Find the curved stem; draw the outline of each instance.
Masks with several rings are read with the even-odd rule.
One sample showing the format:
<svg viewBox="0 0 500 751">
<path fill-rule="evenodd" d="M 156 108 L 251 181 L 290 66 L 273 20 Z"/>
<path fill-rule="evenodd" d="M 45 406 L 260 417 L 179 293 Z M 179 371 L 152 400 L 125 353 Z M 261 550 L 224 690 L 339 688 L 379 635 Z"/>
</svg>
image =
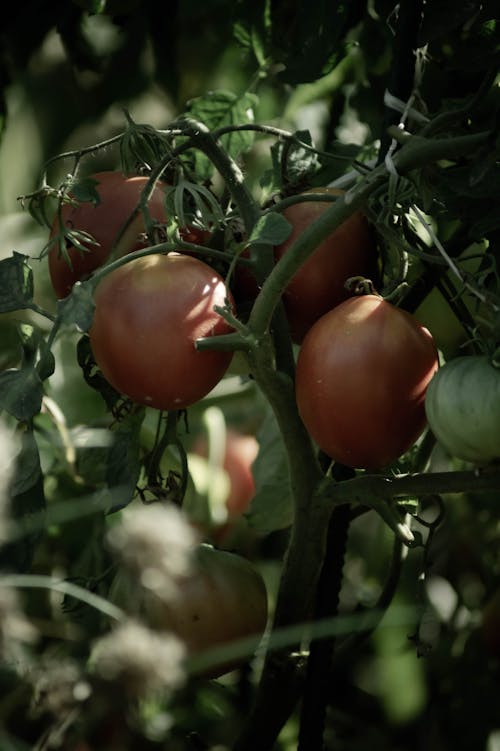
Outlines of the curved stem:
<svg viewBox="0 0 500 751">
<path fill-rule="evenodd" d="M 15 574 L 10 574 L 0 577 L 0 586 L 8 586 L 22 588 L 37 588 L 48 589 L 68 595 L 83 602 L 117 621 L 123 621 L 126 617 L 125 613 L 119 608 L 105 599 L 71 582 L 66 581 L 43 575 Z"/>
</svg>

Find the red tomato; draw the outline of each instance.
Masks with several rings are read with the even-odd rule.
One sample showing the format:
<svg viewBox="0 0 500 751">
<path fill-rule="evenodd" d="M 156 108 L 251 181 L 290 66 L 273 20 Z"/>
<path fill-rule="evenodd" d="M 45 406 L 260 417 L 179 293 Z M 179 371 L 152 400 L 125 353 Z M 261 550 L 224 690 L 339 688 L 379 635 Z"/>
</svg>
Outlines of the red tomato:
<svg viewBox="0 0 500 751">
<path fill-rule="evenodd" d="M 229 430 L 227 437 L 226 452 L 224 463 L 224 468 L 230 477 L 230 492 L 226 502 L 227 509 L 230 515 L 238 515 L 243 513 L 248 509 L 249 505 L 255 494 L 255 483 L 251 468 L 260 447 L 255 437 L 251 435 L 242 435 Z"/>
<path fill-rule="evenodd" d="M 195 655 L 216 646 L 223 645 L 248 636 L 261 636 L 266 626 L 268 614 L 268 604 L 266 586 L 260 573 L 248 560 L 237 554 L 219 550 L 207 544 L 201 544 L 196 549 L 191 573 L 179 581 L 179 594 L 174 599 L 166 601 L 152 591 L 143 593 L 142 603 L 133 593 L 134 583 L 123 577 L 123 572 L 119 572 L 113 586 L 113 600 L 128 610 L 137 609 L 152 628 L 173 632 L 183 640 L 190 656 Z M 217 677 L 235 668 L 241 660 L 218 665 L 203 674 L 207 677 Z"/>
<path fill-rule="evenodd" d="M 376 274 L 376 241 L 372 230 L 363 214 L 356 212 L 344 222 L 321 243 L 294 276 L 284 293 L 283 298 L 293 340 L 299 344 L 309 329 L 319 318 L 352 295 L 344 286 L 348 277 L 361 276 L 373 279 Z M 283 210 L 283 216 L 292 224 L 292 232 L 285 242 L 275 248 L 275 257 L 278 261 L 287 251 L 298 236 L 326 210 L 332 206 L 331 202 L 314 201 L 297 203 Z M 340 190 L 324 188 L 309 191 L 339 194 Z"/>
<path fill-rule="evenodd" d="M 113 387 L 136 402 L 164 410 L 184 408 L 204 397 L 223 377 L 233 353 L 221 351 L 197 351 L 195 341 L 199 338 L 219 335 L 230 331 L 230 327 L 213 307 L 225 305 L 227 293 L 223 279 L 206 264 L 192 257 L 173 253 L 168 255 L 153 255 L 132 260 L 106 275 L 96 288 L 94 318 L 89 334 L 95 360 L 106 378 Z"/>
<path fill-rule="evenodd" d="M 259 446 L 255 436 L 242 434 L 230 428 L 226 435 L 226 443 L 223 467 L 229 477 L 229 492 L 226 502 L 226 507 L 230 516 L 237 516 L 242 514 L 247 510 L 252 499 L 255 494 L 255 483 L 251 468 L 258 452 Z M 201 456 L 207 457 L 207 444 L 204 439 L 196 441 L 193 447 L 193 451 Z"/>
<path fill-rule="evenodd" d="M 437 350 L 431 335 L 414 317 L 373 294 L 349 299 L 322 317 L 311 329 L 304 340 L 297 361 L 296 395 L 298 407 L 305 425 L 320 448 L 333 459 L 353 468 L 379 469 L 393 462 L 415 442 L 426 425 L 424 401 L 427 386 L 438 366 Z"/>
<path fill-rule="evenodd" d="M 58 298 L 64 298 L 69 294 L 74 283 L 87 277 L 107 261 L 120 232 L 137 206 L 143 189 L 148 178 L 144 176 L 126 177 L 120 172 L 98 172 L 90 177 L 98 181 L 96 188 L 100 197 L 100 203 L 82 202 L 75 206 L 64 204 L 61 210 L 65 227 L 90 234 L 99 245 L 81 243 L 88 248 L 88 252 L 82 253 L 73 246 L 67 247 L 73 269 L 59 252 L 57 243 L 52 244 L 48 256 L 49 273 L 54 290 Z M 141 237 L 145 230 L 142 212 L 138 212 L 117 243 L 116 251 L 118 257 L 148 245 Z M 152 218 L 161 224 L 166 222 L 163 187 L 157 185 L 150 199 L 149 208 Z M 59 220 L 56 214 L 50 234 L 51 239 L 59 233 Z"/>
</svg>

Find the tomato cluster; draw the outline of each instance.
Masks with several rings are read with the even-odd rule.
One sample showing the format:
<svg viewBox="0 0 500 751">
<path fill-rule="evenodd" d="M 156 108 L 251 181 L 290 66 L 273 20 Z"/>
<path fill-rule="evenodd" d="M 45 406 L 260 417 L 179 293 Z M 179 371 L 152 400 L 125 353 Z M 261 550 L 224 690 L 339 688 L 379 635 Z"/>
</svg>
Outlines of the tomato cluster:
<svg viewBox="0 0 500 751">
<path fill-rule="evenodd" d="M 427 386 L 437 368 L 437 353 L 430 333 L 411 316 L 375 295 L 357 297 L 345 286 L 349 276 L 373 277 L 378 273 L 375 235 L 363 214 L 357 211 L 329 235 L 316 249 L 291 280 L 283 295 L 292 340 L 301 345 L 297 363 L 296 396 L 301 418 L 318 446 L 335 460 L 352 467 L 377 469 L 393 462 L 415 442 L 426 424 L 425 397 Z M 172 253 L 136 258 L 107 274 L 96 288 L 94 317 L 89 337 L 96 362 L 111 385 L 137 403 L 164 410 L 183 409 L 205 396 L 222 378 L 231 360 L 231 353 L 216 349 L 198 351 L 195 341 L 231 331 L 219 309 L 235 304 L 221 277 L 214 269 L 191 255 Z M 116 172 L 96 174 L 101 202 L 64 206 L 59 214 L 67 226 L 91 234 L 98 243 L 83 254 L 74 247 L 68 247 L 72 268 L 54 246 L 49 253 L 49 266 L 56 294 L 67 294 L 72 284 L 105 262 L 115 244 L 119 256 L 144 244 L 142 212 L 135 213 L 146 177 L 127 178 Z M 282 212 L 293 228 L 287 241 L 273 249 L 277 263 L 300 235 L 332 204 L 305 196 Z M 150 213 L 159 222 L 165 221 L 163 188 L 159 187 L 151 196 Z M 56 217 L 51 235 L 61 230 Z M 318 192 L 338 194 L 337 190 L 324 188 Z"/>
<path fill-rule="evenodd" d="M 345 286 L 349 277 L 377 278 L 376 238 L 363 213 L 355 212 L 321 243 L 293 277 L 283 296 L 292 338 L 301 345 L 297 361 L 296 388 L 297 405 L 304 424 L 319 447 L 334 460 L 354 468 L 378 469 L 392 463 L 414 443 L 426 426 L 425 391 L 438 365 L 437 351 L 430 333 L 410 315 L 373 294 L 357 297 Z M 293 227 L 288 240 L 274 250 L 277 261 L 285 254 L 298 236 L 332 204 L 316 200 L 296 203 L 285 209 L 284 214 Z M 331 188 L 319 192 L 340 193 Z"/>
</svg>

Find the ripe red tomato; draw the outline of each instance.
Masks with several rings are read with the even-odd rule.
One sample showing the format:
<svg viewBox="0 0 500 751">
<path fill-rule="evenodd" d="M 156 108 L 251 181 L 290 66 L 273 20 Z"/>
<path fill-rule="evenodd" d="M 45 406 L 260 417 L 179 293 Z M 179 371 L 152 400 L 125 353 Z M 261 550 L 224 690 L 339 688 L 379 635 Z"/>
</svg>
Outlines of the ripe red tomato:
<svg viewBox="0 0 500 751">
<path fill-rule="evenodd" d="M 106 171 L 89 176 L 98 182 L 96 188 L 100 198 L 100 203 L 82 202 L 75 206 L 67 204 L 62 206 L 61 213 L 65 227 L 90 234 L 99 245 L 81 243 L 88 248 L 88 252 L 82 253 L 73 246 L 68 247 L 68 253 L 72 263 L 72 269 L 64 258 L 60 253 L 57 243 L 53 243 L 48 254 L 49 273 L 54 290 L 58 298 L 64 298 L 69 294 L 74 283 L 87 277 L 106 262 L 121 230 L 137 206 L 143 189 L 148 178 L 144 176 L 127 177 L 120 172 Z M 140 237 L 145 230 L 143 216 L 140 211 L 131 222 L 118 242 L 116 248 L 118 257 L 148 245 Z M 165 223 L 166 219 L 164 207 L 164 192 L 161 186 L 157 185 L 150 199 L 149 208 L 152 218 L 160 223 Z M 51 230 L 50 239 L 59 233 L 59 220 L 56 214 Z"/>
<path fill-rule="evenodd" d="M 192 257 L 172 253 L 168 255 L 155 255 L 134 259 L 111 272 L 98 284 L 95 293 L 95 308 L 93 322 L 89 333 L 91 346 L 97 363 L 106 378 L 114 388 L 138 403 L 164 410 L 182 409 L 197 401 L 207 394 L 223 376 L 231 360 L 232 353 L 223 351 L 197 351 L 195 341 L 199 338 L 219 335 L 230 331 L 230 327 L 213 306 L 224 306 L 228 294 L 223 279 L 206 264 Z"/>
<path fill-rule="evenodd" d="M 153 591 L 144 593 L 142 602 L 132 595 L 130 584 L 120 571 L 113 587 L 113 600 L 127 609 L 137 608 L 150 627 L 160 630 L 167 630 L 179 636 L 185 643 L 189 657 L 216 646 L 223 645 L 248 636 L 261 636 L 266 626 L 268 614 L 268 601 L 265 583 L 259 571 L 245 558 L 236 554 L 219 550 L 207 544 L 201 544 L 196 549 L 191 573 L 179 580 L 179 593 L 173 600 L 164 600 Z M 242 661 L 233 661 L 216 666 L 203 674 L 207 677 L 217 677 L 235 668 Z"/>
<path fill-rule="evenodd" d="M 311 329 L 304 340 L 297 361 L 296 395 L 298 407 L 305 425 L 320 448 L 333 459 L 353 468 L 379 469 L 393 462 L 412 445 L 424 429 L 426 422 L 424 402 L 427 386 L 438 365 L 437 351 L 431 334 L 408 313 L 399 309 L 374 294 L 347 300 L 322 317 Z"/>
<path fill-rule="evenodd" d="M 229 516 L 239 516 L 247 510 L 251 501 L 255 494 L 255 484 L 251 467 L 258 453 L 259 445 L 254 435 L 240 433 L 230 428 L 226 434 L 226 443 L 223 464 L 223 468 L 227 473 L 229 480 L 229 493 L 225 502 Z M 193 447 L 193 452 L 207 458 L 208 449 L 206 440 L 201 439 L 196 441 Z"/>
<path fill-rule="evenodd" d="M 248 508 L 251 501 L 255 494 L 255 482 L 252 472 L 252 465 L 257 456 L 259 446 L 255 437 L 251 435 L 243 435 L 230 430 L 227 435 L 226 452 L 224 463 L 224 468 L 230 477 L 230 492 L 226 502 L 227 509 L 230 515 L 239 515 L 244 513 Z"/>
<path fill-rule="evenodd" d="M 356 212 L 344 222 L 321 243 L 294 276 L 284 293 L 283 298 L 292 337 L 296 343 L 300 343 L 309 329 L 319 318 L 351 295 L 344 285 L 349 277 L 362 276 L 372 279 L 376 276 L 376 243 L 374 234 L 363 214 Z M 292 232 L 285 242 L 275 248 L 275 257 L 278 261 L 287 251 L 298 236 L 326 210 L 332 206 L 331 202 L 314 201 L 296 203 L 284 210 L 283 215 L 292 226 Z M 338 194 L 342 192 L 332 188 L 314 189 L 314 192 Z"/>
</svg>

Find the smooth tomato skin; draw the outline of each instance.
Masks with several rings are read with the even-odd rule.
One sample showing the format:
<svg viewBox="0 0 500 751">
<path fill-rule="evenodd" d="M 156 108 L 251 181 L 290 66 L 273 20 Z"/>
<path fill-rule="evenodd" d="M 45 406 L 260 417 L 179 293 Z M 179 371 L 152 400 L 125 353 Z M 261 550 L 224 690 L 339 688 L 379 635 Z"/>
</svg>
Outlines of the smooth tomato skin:
<svg viewBox="0 0 500 751">
<path fill-rule="evenodd" d="M 230 477 L 230 493 L 227 499 L 226 504 L 228 511 L 231 516 L 243 514 L 248 508 L 256 490 L 254 478 L 252 472 L 252 465 L 258 454 L 259 446 L 255 437 L 251 435 L 242 435 L 230 430 L 227 437 L 226 454 L 224 462 L 224 467 Z"/>
<path fill-rule="evenodd" d="M 345 301 L 321 318 L 307 334 L 298 355 L 296 379 L 296 399 L 303 422 L 318 446 L 334 460 L 354 468 L 379 469 L 393 462 L 415 442 L 426 425 L 424 401 L 427 386 L 438 365 L 438 355 L 431 334 L 410 315 L 375 295 L 366 295 Z"/>
<path fill-rule="evenodd" d="M 283 299 L 289 323 L 292 338 L 296 343 L 300 343 L 309 329 L 320 317 L 352 295 L 345 287 L 345 282 L 349 277 L 358 276 L 374 279 L 377 273 L 376 242 L 375 236 L 365 216 L 361 212 L 356 212 L 344 222 L 321 243 L 294 276 L 283 294 Z M 276 262 L 285 254 L 297 237 L 325 211 L 332 206 L 331 202 L 314 201 L 297 203 L 285 209 L 282 215 L 292 224 L 292 232 L 285 242 L 274 249 Z M 324 188 L 311 191 L 340 194 L 340 190 Z"/>
<path fill-rule="evenodd" d="M 246 559 L 239 555 L 226 551 L 219 550 L 207 544 L 201 544 L 196 548 L 192 573 L 181 580 L 179 597 L 167 602 L 153 595 L 144 602 L 146 619 L 153 628 L 166 629 L 176 634 L 185 642 L 189 655 L 193 655 L 215 646 L 225 644 L 243 637 L 255 635 L 259 637 L 263 634 L 268 619 L 268 601 L 265 583 L 257 569 Z M 238 663 L 224 663 L 213 668 L 206 677 L 217 677 L 235 668 Z"/>
<path fill-rule="evenodd" d="M 231 329 L 224 319 L 214 311 L 214 306 L 224 306 L 228 294 L 223 279 L 207 265 L 192 257 L 172 253 L 168 255 L 153 255 L 134 259 L 111 272 L 98 284 L 94 296 L 95 306 L 93 322 L 89 332 L 91 346 L 97 364 L 111 385 L 137 403 L 163 410 L 182 409 L 196 402 L 208 393 L 223 376 L 231 360 L 232 353 L 212 350 L 198 351 L 194 342 L 199 338 L 228 333 Z"/>
<path fill-rule="evenodd" d="M 427 391 L 425 404 L 428 423 L 437 440 L 451 456 L 477 464 L 486 464 L 500 457 L 500 370 L 492 365 L 487 356 L 462 356 L 448 361 L 434 376 Z"/>
<path fill-rule="evenodd" d="M 229 493 L 226 499 L 225 504 L 230 517 L 240 516 L 247 510 L 256 492 L 255 482 L 252 472 L 252 465 L 257 456 L 259 445 L 255 436 L 238 432 L 233 429 L 228 429 L 226 433 L 226 441 L 224 457 L 222 466 L 229 478 Z M 199 438 L 193 445 L 193 452 L 206 458 L 208 453 L 207 441 L 203 438 Z"/>
<path fill-rule="evenodd" d="M 91 273 L 104 264 L 110 255 L 120 231 L 137 206 L 143 189 L 149 179 L 144 176 L 127 177 L 120 172 L 104 171 L 89 176 L 98 182 L 96 189 L 100 197 L 100 203 L 83 202 L 74 207 L 68 204 L 63 205 L 61 211 L 63 222 L 67 228 L 86 232 L 92 236 L 99 245 L 82 243 L 88 247 L 88 252 L 83 253 L 72 246 L 68 247 L 68 253 L 72 263 L 72 269 L 60 253 L 57 243 L 52 244 L 48 254 L 49 275 L 56 295 L 59 299 L 66 297 L 70 292 L 74 283 L 89 277 Z M 140 236 L 145 230 L 143 215 L 139 212 L 127 228 L 117 244 L 116 253 L 117 257 L 147 246 Z M 161 186 L 157 184 L 148 205 L 152 218 L 160 223 L 165 223 L 164 191 Z M 51 228 L 50 239 L 59 233 L 59 219 L 56 215 Z"/>
</svg>

